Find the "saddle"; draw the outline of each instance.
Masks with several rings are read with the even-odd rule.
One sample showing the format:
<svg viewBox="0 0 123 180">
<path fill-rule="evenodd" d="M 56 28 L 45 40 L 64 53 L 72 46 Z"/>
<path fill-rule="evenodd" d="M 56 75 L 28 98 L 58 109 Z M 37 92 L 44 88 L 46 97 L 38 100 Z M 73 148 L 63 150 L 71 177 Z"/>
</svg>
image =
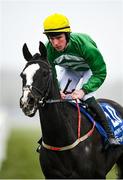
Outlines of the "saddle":
<svg viewBox="0 0 123 180">
<path fill-rule="evenodd" d="M 114 133 L 115 138 L 119 141 L 119 143 L 123 145 L 123 118 L 122 120 L 118 112 L 110 105 L 107 103 L 101 102 L 99 103 L 103 110 L 107 118 L 107 120 L 113 133 Z M 89 120 L 90 121 L 93 123 L 95 121 L 97 130 L 98 130 L 102 137 L 106 142 L 107 138 L 108 140 L 107 135 L 104 129 L 99 122 L 98 122 L 94 120 L 94 119 L 98 118 L 96 116 L 91 109 L 87 107 L 87 105 L 83 102 L 81 102 L 80 104 L 79 102 L 80 110 Z M 70 102 L 70 103 L 76 107 L 76 104 L 72 102 Z M 91 117 L 91 118 L 88 117 L 92 116 Z"/>
</svg>

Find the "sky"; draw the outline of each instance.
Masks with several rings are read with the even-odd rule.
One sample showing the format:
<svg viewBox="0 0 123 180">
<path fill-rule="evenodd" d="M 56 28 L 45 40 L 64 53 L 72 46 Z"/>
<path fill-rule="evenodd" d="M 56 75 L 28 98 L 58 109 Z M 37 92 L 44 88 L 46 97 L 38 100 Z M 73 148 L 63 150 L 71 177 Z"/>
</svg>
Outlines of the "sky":
<svg viewBox="0 0 123 180">
<path fill-rule="evenodd" d="M 88 34 L 96 43 L 103 56 L 105 61 L 107 65 L 107 77 L 105 81 L 97 93 L 97 97 L 103 97 L 111 99 L 123 104 L 123 61 L 123 0 L 0 0 L 0 101 L 6 105 L 9 104 L 8 109 L 13 106 L 19 108 L 19 99 L 21 95 L 21 78 L 18 76 L 24 67 L 26 62 L 23 56 L 22 51 L 23 44 L 26 42 L 32 54 L 38 53 L 39 41 L 46 43 L 47 39 L 43 33 L 43 22 L 46 17 L 54 13 L 60 13 L 66 15 L 69 19 L 72 32 L 79 32 Z M 20 113 L 17 112 L 13 119 Z"/>
<path fill-rule="evenodd" d="M 22 45 L 26 42 L 32 54 L 38 52 L 39 41 L 43 41 L 45 43 L 47 39 L 43 33 L 43 22 L 46 17 L 54 13 L 61 13 L 67 16 L 70 22 L 71 28 L 73 32 L 80 32 L 85 33 L 91 36 L 97 44 L 107 64 L 108 71 L 109 75 L 109 81 L 113 79 L 118 79 L 123 77 L 122 69 L 123 65 L 123 4 L 123 0 L 12 0 L 1 0 L 0 3 L 0 53 L 0 69 L 13 70 L 20 70 L 24 67 L 25 63 L 22 53 Z"/>
</svg>

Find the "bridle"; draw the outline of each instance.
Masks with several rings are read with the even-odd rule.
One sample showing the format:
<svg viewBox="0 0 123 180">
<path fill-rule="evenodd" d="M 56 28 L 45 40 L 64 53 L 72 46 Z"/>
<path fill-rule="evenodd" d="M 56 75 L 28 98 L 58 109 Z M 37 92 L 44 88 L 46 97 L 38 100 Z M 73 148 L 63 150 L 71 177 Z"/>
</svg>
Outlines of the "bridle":
<svg viewBox="0 0 123 180">
<path fill-rule="evenodd" d="M 23 89 L 24 90 L 25 89 L 29 89 L 29 90 L 34 98 L 34 99 L 38 99 L 38 104 L 39 102 L 42 107 L 45 105 L 46 101 L 47 98 L 50 90 L 52 75 L 52 73 L 50 65 L 44 61 L 38 60 L 32 60 L 28 62 L 27 62 L 26 66 L 28 66 L 30 64 L 37 62 L 41 64 L 41 63 L 46 65 L 48 67 L 49 73 L 48 71 L 49 75 L 46 86 L 46 88 L 45 88 L 43 97 L 42 98 L 42 93 L 40 89 L 35 86 L 29 85 L 24 86 Z M 33 89 L 40 95 L 36 96 L 35 95 Z"/>
</svg>

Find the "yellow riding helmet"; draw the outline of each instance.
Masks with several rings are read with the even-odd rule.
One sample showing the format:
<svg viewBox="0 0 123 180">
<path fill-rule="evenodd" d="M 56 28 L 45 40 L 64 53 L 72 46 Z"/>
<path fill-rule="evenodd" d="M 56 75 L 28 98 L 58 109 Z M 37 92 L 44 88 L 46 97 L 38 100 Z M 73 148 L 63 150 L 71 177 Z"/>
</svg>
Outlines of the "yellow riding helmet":
<svg viewBox="0 0 123 180">
<path fill-rule="evenodd" d="M 43 24 L 44 28 L 44 34 L 51 32 L 71 32 L 70 25 L 69 26 L 69 21 L 66 16 L 63 16 L 65 15 L 54 13 L 56 14 L 53 14 L 49 16 L 45 19 Z"/>
</svg>

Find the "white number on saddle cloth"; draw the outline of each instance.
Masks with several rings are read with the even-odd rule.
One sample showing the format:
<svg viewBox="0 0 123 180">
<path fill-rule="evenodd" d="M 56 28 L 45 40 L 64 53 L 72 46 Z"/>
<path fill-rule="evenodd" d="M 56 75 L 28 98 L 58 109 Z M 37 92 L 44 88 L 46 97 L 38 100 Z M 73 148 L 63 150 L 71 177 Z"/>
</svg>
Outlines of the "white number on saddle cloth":
<svg viewBox="0 0 123 180">
<path fill-rule="evenodd" d="M 100 104 L 104 111 L 108 121 L 111 128 L 114 133 L 115 136 L 122 145 L 123 143 L 123 119 L 121 119 L 118 115 L 117 111 L 112 107 L 108 104 L 106 103 L 102 103 Z"/>
<path fill-rule="evenodd" d="M 115 109 L 108 105 L 105 106 L 105 107 L 108 111 L 110 114 L 109 114 L 106 112 L 105 112 L 107 117 L 111 118 L 111 121 L 114 127 L 118 126 L 120 122 L 121 124 L 122 122 L 122 121 L 118 116 L 116 113 Z"/>
</svg>

